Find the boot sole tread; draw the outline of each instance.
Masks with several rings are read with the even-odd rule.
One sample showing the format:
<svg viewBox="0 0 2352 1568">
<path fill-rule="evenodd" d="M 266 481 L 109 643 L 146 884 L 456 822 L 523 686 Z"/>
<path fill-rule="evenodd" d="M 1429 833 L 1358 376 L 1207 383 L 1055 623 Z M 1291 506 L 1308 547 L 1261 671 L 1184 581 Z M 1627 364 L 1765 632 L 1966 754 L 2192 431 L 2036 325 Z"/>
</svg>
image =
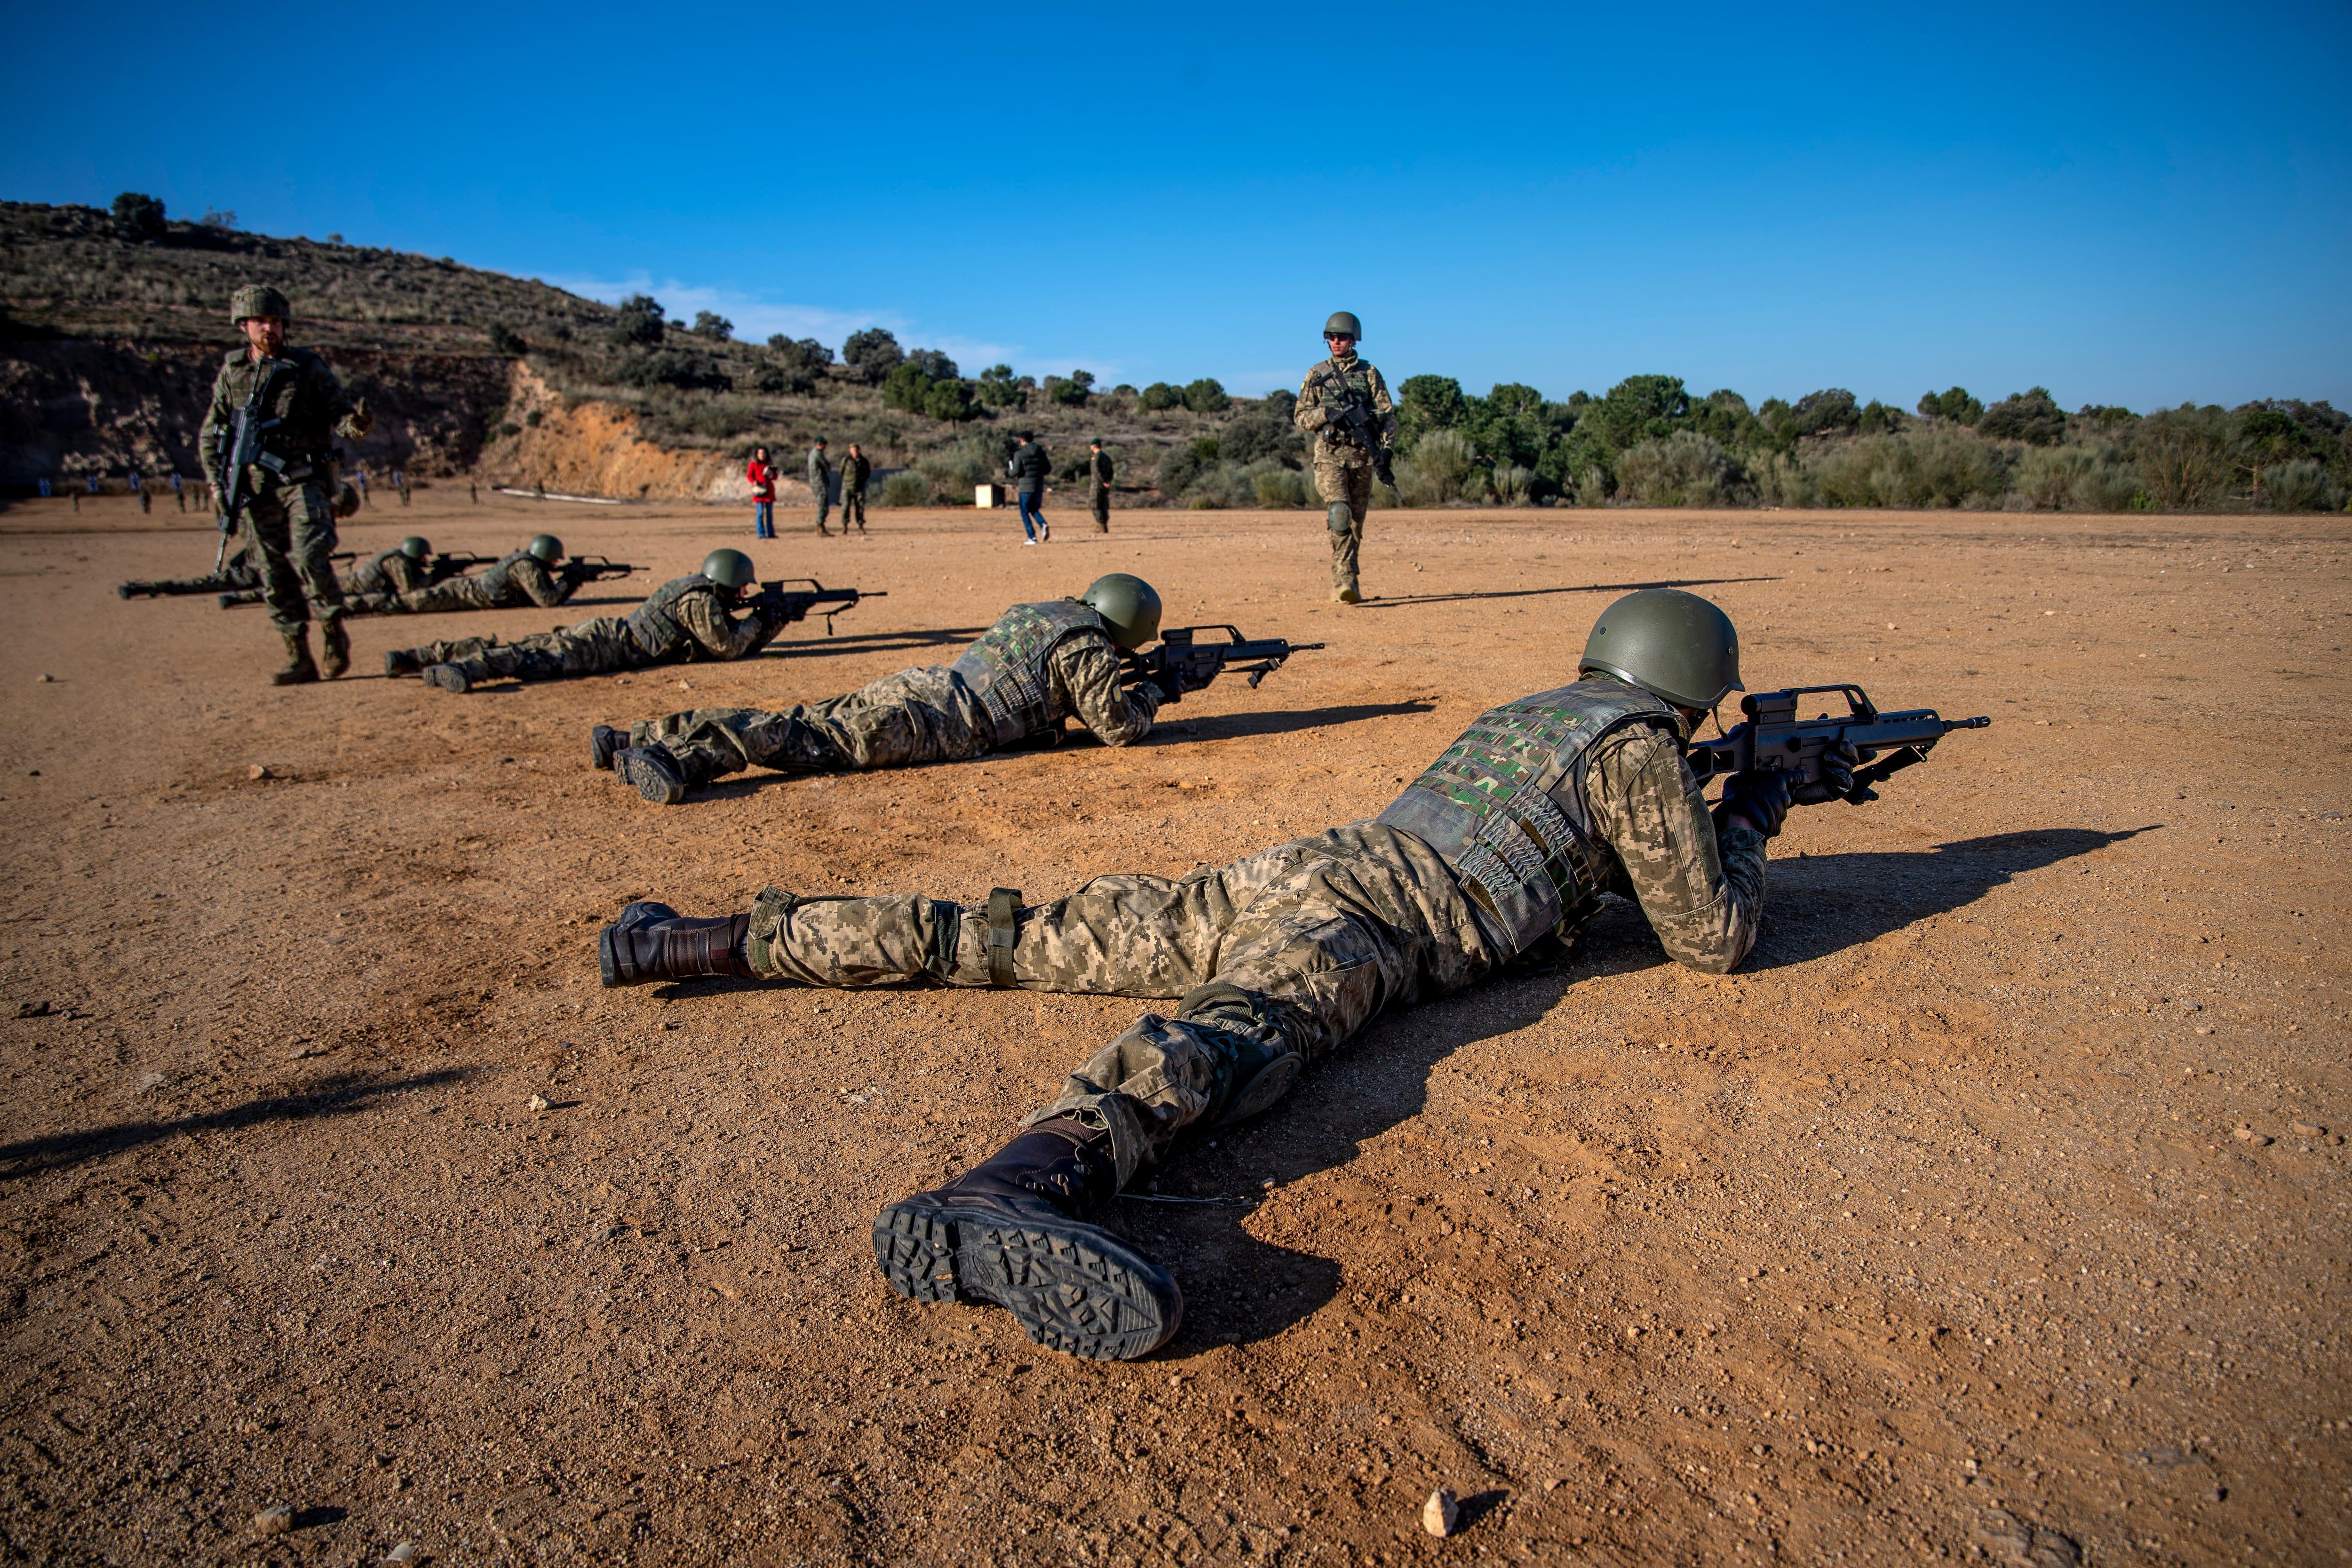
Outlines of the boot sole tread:
<svg viewBox="0 0 2352 1568">
<path fill-rule="evenodd" d="M 1032 1342 L 1064 1353 L 1097 1360 L 1131 1360 L 1147 1354 L 1173 1338 L 1183 1318 L 1181 1292 L 1167 1272 L 1107 1230 L 1081 1223 L 1013 1218 L 910 1198 L 885 1208 L 874 1226 L 876 1259 L 894 1293 L 922 1302 L 986 1301 L 1007 1309 Z"/>
<path fill-rule="evenodd" d="M 657 768 L 625 750 L 615 753 L 614 765 L 621 779 L 636 789 L 643 799 L 654 804 L 667 805 L 680 804 L 685 800 L 686 790 L 680 783 L 666 775 Z"/>
</svg>

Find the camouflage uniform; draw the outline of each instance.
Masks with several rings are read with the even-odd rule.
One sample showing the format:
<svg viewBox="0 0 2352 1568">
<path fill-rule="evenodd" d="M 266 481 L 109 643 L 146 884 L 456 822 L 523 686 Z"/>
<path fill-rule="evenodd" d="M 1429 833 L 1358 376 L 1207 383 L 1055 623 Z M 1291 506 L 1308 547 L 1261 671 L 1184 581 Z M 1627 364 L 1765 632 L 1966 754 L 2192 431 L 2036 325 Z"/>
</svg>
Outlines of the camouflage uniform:
<svg viewBox="0 0 2352 1568">
<path fill-rule="evenodd" d="M 1091 454 L 1089 464 L 1089 497 L 1093 515 L 1100 531 L 1108 532 L 1114 471 L 1113 461 L 1107 453 L 1097 449 Z"/>
<path fill-rule="evenodd" d="M 431 574 L 425 565 L 394 548 L 359 563 L 338 578 L 349 614 L 374 613 L 362 602 L 366 595 L 407 594 L 428 587 Z M 257 588 L 241 592 L 222 593 L 221 599 L 224 605 L 260 602 L 261 595 Z"/>
<path fill-rule="evenodd" d="M 1765 858 L 1762 835 L 1743 826 L 1717 831 L 1684 758 L 1680 717 L 1638 689 L 1597 678 L 1486 714 L 1378 819 L 1336 828 L 1175 880 L 1133 874 L 1098 878 L 1063 900 L 1004 911 L 919 897 L 803 899 L 770 888 L 751 913 L 748 958 L 760 975 L 822 986 L 875 986 L 926 978 L 947 984 L 1178 998 L 1169 1016 L 1150 1013 L 1083 1064 L 1029 1122 L 1069 1113 L 1109 1130 L 1122 1185 L 1140 1168 L 1163 1162 L 1183 1131 L 1256 1113 L 1277 1099 L 1305 1062 L 1330 1052 L 1384 1010 L 1464 989 L 1549 935 L 1570 942 L 1598 914 L 1603 888 L 1636 900 L 1671 957 L 1706 973 L 1727 973 L 1752 947 L 1761 922 Z"/>
<path fill-rule="evenodd" d="M 1015 745 L 1075 716 L 1108 746 L 1129 744 L 1148 732 L 1161 699 L 1157 686 L 1123 687 L 1119 653 L 1097 611 L 1067 600 L 1014 606 L 951 666 L 902 670 L 851 693 L 776 712 L 742 709 L 696 709 L 632 726 L 630 744 L 664 749 L 690 788 L 751 765 L 798 772 L 858 771 L 965 759 Z"/>
<path fill-rule="evenodd" d="M 807 455 L 806 478 L 813 493 L 816 517 L 816 530 L 821 535 L 828 532 L 826 523 L 830 510 L 832 468 L 823 447 L 813 447 Z"/>
<path fill-rule="evenodd" d="M 844 458 L 839 469 L 841 490 L 841 519 L 845 534 L 854 520 L 860 534 L 866 532 L 866 495 L 872 467 L 870 460 L 861 453 L 854 453 Z"/>
<path fill-rule="evenodd" d="M 331 624 L 343 614 L 343 596 L 331 562 L 338 537 L 327 486 L 333 474 L 332 437 L 362 432 L 355 407 L 323 359 L 310 350 L 292 348 L 257 364 L 247 348 L 229 353 L 218 373 L 198 440 L 206 479 L 217 495 L 226 492 L 224 445 L 235 414 L 247 406 L 257 382 L 263 384 L 257 414 L 275 422 L 260 437 L 261 461 L 247 468 L 238 522 L 247 531 L 248 551 L 274 623 L 290 634 L 308 624 L 313 602 L 320 606 L 321 620 Z"/>
<path fill-rule="evenodd" d="M 554 607 L 575 595 L 582 581 L 558 567 L 551 568 L 527 552 L 516 552 L 499 560 L 478 575 L 461 575 L 408 592 L 367 595 L 352 600 L 351 609 L 356 614 L 415 614 L 534 606 Z"/>
<path fill-rule="evenodd" d="M 739 618 L 729 613 L 715 584 L 698 574 L 664 584 L 628 617 L 602 617 L 504 643 L 494 637 L 441 640 L 407 652 L 420 667 L 456 664 L 474 683 L 498 679 L 536 680 L 620 671 L 695 660 L 728 661 L 749 657 L 762 648 L 784 625 L 756 612 Z"/>
<path fill-rule="evenodd" d="M 1316 434 L 1312 463 L 1318 491 L 1327 504 L 1344 501 L 1349 509 L 1350 525 L 1347 532 L 1331 531 L 1334 591 L 1357 589 L 1360 549 L 1373 482 L 1374 454 L 1341 433 L 1331 424 L 1327 403 L 1352 398 L 1370 407 L 1383 447 L 1394 444 L 1398 430 L 1392 400 L 1379 370 L 1368 362 L 1353 354 L 1324 360 L 1307 374 L 1294 410 L 1294 423 L 1300 431 Z"/>
</svg>

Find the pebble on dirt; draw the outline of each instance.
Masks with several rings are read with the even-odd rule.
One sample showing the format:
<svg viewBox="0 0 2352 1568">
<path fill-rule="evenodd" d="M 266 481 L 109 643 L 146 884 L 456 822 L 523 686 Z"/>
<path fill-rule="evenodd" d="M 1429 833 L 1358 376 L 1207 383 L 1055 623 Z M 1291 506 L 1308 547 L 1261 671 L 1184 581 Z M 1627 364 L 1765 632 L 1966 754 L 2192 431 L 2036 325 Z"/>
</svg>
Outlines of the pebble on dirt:
<svg viewBox="0 0 2352 1568">
<path fill-rule="evenodd" d="M 534 1112 L 542 1112 L 551 1109 L 551 1102 L 541 1095 L 535 1093 L 529 1098 L 528 1108 Z"/>
<path fill-rule="evenodd" d="M 277 776 L 268 765 L 256 763 L 249 766 L 247 773 L 249 778 L 256 781 L 273 778 Z"/>
<path fill-rule="evenodd" d="M 1430 1535 L 1442 1538 L 1450 1535 L 1456 1526 L 1459 1516 L 1458 1501 L 1450 1489 L 1440 1489 L 1430 1495 L 1422 1510 L 1422 1525 Z"/>
<path fill-rule="evenodd" d="M 417 1550 L 414 1542 L 405 1540 L 397 1543 L 387 1552 L 383 1561 L 391 1563 L 404 1563 L 412 1561 L 417 1556 Z"/>
<path fill-rule="evenodd" d="M 261 1510 L 253 1518 L 253 1528 L 259 1535 L 271 1536 L 286 1533 L 293 1528 L 294 1511 L 290 1506 L 276 1503 Z"/>
</svg>

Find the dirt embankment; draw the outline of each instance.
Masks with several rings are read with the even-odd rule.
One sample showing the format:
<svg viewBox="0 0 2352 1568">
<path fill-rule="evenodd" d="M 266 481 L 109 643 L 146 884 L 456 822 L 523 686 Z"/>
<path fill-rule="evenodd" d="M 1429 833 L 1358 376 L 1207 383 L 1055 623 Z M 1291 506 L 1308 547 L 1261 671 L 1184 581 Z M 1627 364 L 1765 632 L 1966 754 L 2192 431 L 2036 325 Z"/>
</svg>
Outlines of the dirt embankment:
<svg viewBox="0 0 2352 1568">
<path fill-rule="evenodd" d="M 66 338 L 19 340 L 0 345 L 0 485 L 140 472 L 200 474 L 198 435 L 223 351 L 215 345 Z M 419 476 L 452 475 L 472 468 L 509 396 L 509 360 L 480 355 L 337 349 L 329 361 L 350 392 L 365 397 L 376 418 L 368 437 L 346 447 L 351 459 L 379 471 L 397 467 Z"/>
<path fill-rule="evenodd" d="M 504 422 L 492 436 L 479 456 L 478 477 L 494 485 L 532 486 L 607 497 L 660 500 L 703 499 L 713 484 L 738 467 L 716 452 L 667 451 L 646 437 L 633 411 L 597 402 L 569 403 L 526 363 L 516 362 L 510 368 Z"/>
</svg>

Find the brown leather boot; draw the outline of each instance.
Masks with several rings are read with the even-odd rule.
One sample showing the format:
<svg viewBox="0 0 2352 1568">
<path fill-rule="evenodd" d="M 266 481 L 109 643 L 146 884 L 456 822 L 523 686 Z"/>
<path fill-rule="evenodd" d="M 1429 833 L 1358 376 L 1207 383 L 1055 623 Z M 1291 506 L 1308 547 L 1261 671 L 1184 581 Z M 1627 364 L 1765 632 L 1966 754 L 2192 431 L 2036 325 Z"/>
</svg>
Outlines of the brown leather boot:
<svg viewBox="0 0 2352 1568">
<path fill-rule="evenodd" d="M 745 954 L 751 915 L 696 919 L 681 918 L 673 908 L 658 902 L 640 901 L 625 905 L 618 921 L 600 932 L 599 955 L 602 984 L 608 988 L 718 975 L 756 978 Z"/>
<path fill-rule="evenodd" d="M 270 678 L 272 685 L 282 686 L 314 682 L 320 679 L 309 645 L 308 623 L 280 629 L 288 652 L 288 665 Z"/>
<path fill-rule="evenodd" d="M 328 679 L 340 678 L 350 668 L 351 646 L 348 633 L 341 615 L 331 615 L 321 619 L 321 653 L 320 673 Z"/>
</svg>

